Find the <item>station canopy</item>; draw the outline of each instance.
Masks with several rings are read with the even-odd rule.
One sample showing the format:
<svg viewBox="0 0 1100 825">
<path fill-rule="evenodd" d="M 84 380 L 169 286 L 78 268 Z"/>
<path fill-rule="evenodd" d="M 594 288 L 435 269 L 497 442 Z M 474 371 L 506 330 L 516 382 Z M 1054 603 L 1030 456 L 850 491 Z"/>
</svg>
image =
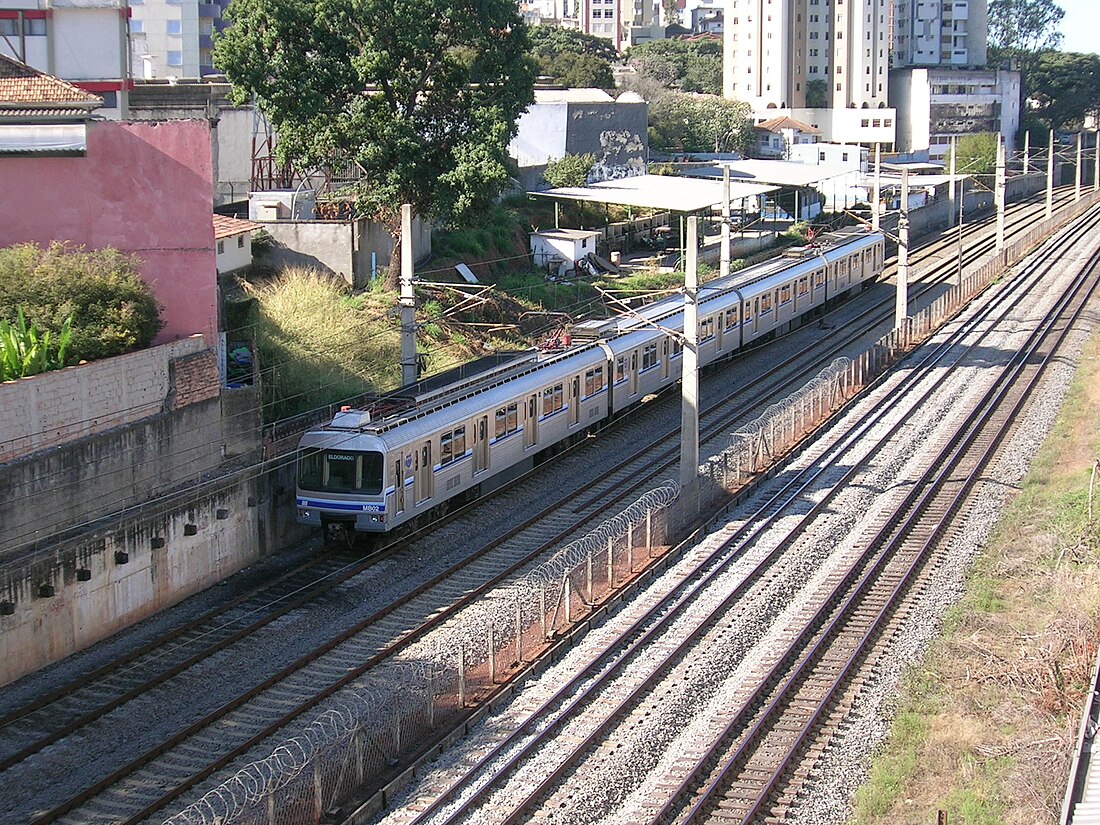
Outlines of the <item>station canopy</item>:
<svg viewBox="0 0 1100 825">
<path fill-rule="evenodd" d="M 858 169 L 849 165 L 831 164 L 811 164 L 778 160 L 746 159 L 748 160 L 728 161 L 711 166 L 699 167 L 687 170 L 685 174 L 701 178 L 722 180 L 724 167 L 729 167 L 731 182 L 776 185 L 782 187 L 810 187 L 831 179 L 858 173 Z"/>
<path fill-rule="evenodd" d="M 604 203 L 625 206 L 687 213 L 707 211 L 722 204 L 723 187 L 719 171 L 719 180 L 657 175 L 643 175 L 602 182 L 583 187 L 566 187 L 528 193 L 537 196 L 595 203 Z M 730 185 L 730 201 L 735 204 L 743 199 L 754 198 L 776 190 L 780 187 L 735 181 Z"/>
<path fill-rule="evenodd" d="M 938 187 L 950 183 L 952 176 L 941 174 L 931 175 L 919 174 L 909 174 L 909 187 L 916 188 Z M 900 187 L 902 183 L 902 178 L 900 174 L 888 174 L 884 172 L 880 177 L 880 184 L 884 187 Z M 861 180 L 861 185 L 873 185 L 874 175 L 864 175 Z M 972 177 L 970 174 L 958 174 L 955 179 L 959 181 Z"/>
</svg>

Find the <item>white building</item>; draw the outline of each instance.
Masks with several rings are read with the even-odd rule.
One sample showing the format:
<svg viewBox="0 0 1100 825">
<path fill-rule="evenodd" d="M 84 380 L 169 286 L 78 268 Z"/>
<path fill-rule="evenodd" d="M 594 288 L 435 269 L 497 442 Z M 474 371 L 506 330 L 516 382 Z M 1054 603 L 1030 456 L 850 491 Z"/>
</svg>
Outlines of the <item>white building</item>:
<svg viewBox="0 0 1100 825">
<path fill-rule="evenodd" d="M 564 10 L 559 20 L 562 26 L 610 40 L 620 52 L 631 46 L 631 28 L 649 29 L 659 23 L 659 0 L 562 0 Z M 555 11 L 554 18 L 559 17 Z"/>
<path fill-rule="evenodd" d="M 987 61 L 988 14 L 987 0 L 949 0 L 941 3 L 936 0 L 894 0 L 893 65 L 899 67 L 941 66 L 946 67 L 983 67 Z"/>
<path fill-rule="evenodd" d="M 247 267 L 252 264 L 251 240 L 253 231 L 263 228 L 260 224 L 225 216 L 213 214 L 214 235 L 216 244 L 216 264 L 218 276 Z"/>
<path fill-rule="evenodd" d="M 214 32 L 223 30 L 227 24 L 222 15 L 230 0 L 212 0 L 208 3 L 197 0 L 129 0 L 131 9 L 130 30 L 132 40 L 134 75 L 146 79 L 173 77 L 196 78 L 213 73 L 212 50 Z"/>
<path fill-rule="evenodd" d="M 541 269 L 553 268 L 559 275 L 565 275 L 575 270 L 577 262 L 586 258 L 588 254 L 597 252 L 597 243 L 601 233 L 597 231 L 569 229 L 552 229 L 530 234 L 532 255 L 535 266 Z"/>
<path fill-rule="evenodd" d="M 127 0 L 0 0 L 0 54 L 14 58 L 42 72 L 67 81 L 102 98 L 105 102 L 96 115 L 111 118 L 126 117 L 128 92 L 131 87 L 126 28 Z"/>
<path fill-rule="evenodd" d="M 848 4 L 797 0 L 729 0 L 725 22 L 724 96 L 748 102 L 758 121 L 785 115 L 819 128 L 827 141 L 892 144 L 895 113 L 887 108 L 891 10 L 886 0 L 849 0 Z"/>
<path fill-rule="evenodd" d="M 1019 72 L 1003 70 L 932 68 L 911 68 L 891 71 L 891 98 L 896 104 L 899 112 L 897 150 L 920 160 L 936 160 L 946 157 L 952 136 L 976 133 L 1000 133 L 1011 152 L 1020 123 L 1020 105 L 1021 89 Z"/>
</svg>

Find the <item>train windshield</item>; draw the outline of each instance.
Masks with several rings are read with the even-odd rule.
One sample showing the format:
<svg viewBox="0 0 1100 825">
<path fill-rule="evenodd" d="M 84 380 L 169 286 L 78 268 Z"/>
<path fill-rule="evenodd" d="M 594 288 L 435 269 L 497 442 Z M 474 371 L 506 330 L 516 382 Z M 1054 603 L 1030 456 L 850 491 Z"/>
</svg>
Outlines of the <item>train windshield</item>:
<svg viewBox="0 0 1100 825">
<path fill-rule="evenodd" d="M 383 481 L 383 455 L 377 452 L 305 449 L 299 452 L 298 471 L 298 486 L 303 489 L 318 492 L 367 494 L 374 495 L 381 493 Z"/>
</svg>

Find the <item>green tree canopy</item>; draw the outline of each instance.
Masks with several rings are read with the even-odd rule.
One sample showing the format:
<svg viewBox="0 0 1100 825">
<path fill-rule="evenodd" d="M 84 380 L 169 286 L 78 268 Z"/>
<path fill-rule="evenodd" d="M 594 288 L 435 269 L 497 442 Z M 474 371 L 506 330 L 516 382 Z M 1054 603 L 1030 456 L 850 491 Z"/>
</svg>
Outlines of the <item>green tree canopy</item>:
<svg viewBox="0 0 1100 825">
<path fill-rule="evenodd" d="M 595 88 L 610 89 L 615 85 L 611 64 L 619 59 L 616 51 L 607 39 L 555 26 L 534 26 L 530 31 L 532 54 L 537 62 L 539 73 L 552 78 L 556 83 L 572 88 Z"/>
<path fill-rule="evenodd" d="M 1049 51 L 1039 54 L 1031 74 L 1031 88 L 1028 95 L 1037 105 L 1028 112 L 1048 129 L 1059 130 L 1069 125 L 1078 123 L 1100 108 L 1100 56 L 1091 54 Z"/>
<path fill-rule="evenodd" d="M 956 169 L 961 174 L 971 174 L 978 175 L 991 174 L 996 170 L 997 152 L 997 135 L 988 133 L 961 135 L 955 146 L 956 157 Z"/>
<path fill-rule="evenodd" d="M 543 175 L 544 179 L 553 187 L 578 187 L 586 185 L 588 174 L 595 162 L 595 155 L 586 152 L 586 154 L 576 155 L 567 154 L 561 158 L 548 164 Z"/>
<path fill-rule="evenodd" d="M 628 63 L 644 78 L 650 79 L 667 88 L 687 92 L 698 92 L 717 95 L 722 94 L 722 71 L 723 49 L 721 41 L 712 39 L 690 40 L 656 40 L 633 47 L 627 55 Z"/>
<path fill-rule="evenodd" d="M 410 203 L 418 214 L 445 221 L 463 219 L 487 205 L 507 182 L 507 145 L 515 133 L 517 118 L 533 100 L 534 69 L 527 32 L 512 0 L 479 0 L 478 4 L 448 0 L 235 0 L 226 14 L 234 23 L 216 39 L 214 61 L 234 85 L 236 100 L 254 97 L 278 133 L 277 155 L 303 169 L 322 167 L 336 160 L 353 162 L 363 174 L 354 196 L 361 212 L 386 223 L 396 238 L 401 204 Z M 395 284 L 400 256 L 391 259 L 390 282 Z"/>
<path fill-rule="evenodd" d="M 1053 0 L 990 0 L 988 7 L 989 43 L 1003 56 L 1018 56 L 1032 54 L 1045 50 L 1057 48 L 1063 38 L 1058 27 L 1065 13 Z"/>
<path fill-rule="evenodd" d="M 809 108 L 826 108 L 829 106 L 828 93 L 828 86 L 826 81 L 822 79 L 813 79 L 806 82 L 806 106 Z"/>
<path fill-rule="evenodd" d="M 747 104 L 711 95 L 669 93 L 651 103 L 649 110 L 650 142 L 653 147 L 669 151 L 712 152 L 747 151 L 752 139 L 752 124 Z"/>
</svg>

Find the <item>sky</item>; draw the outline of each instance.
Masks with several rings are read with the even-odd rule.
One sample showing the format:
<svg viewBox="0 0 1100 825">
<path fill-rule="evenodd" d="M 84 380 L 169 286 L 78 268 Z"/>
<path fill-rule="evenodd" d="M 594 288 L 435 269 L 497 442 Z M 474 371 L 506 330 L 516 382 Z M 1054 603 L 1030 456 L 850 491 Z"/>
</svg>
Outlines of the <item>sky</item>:
<svg viewBox="0 0 1100 825">
<path fill-rule="evenodd" d="M 1064 36 L 1061 47 L 1064 51 L 1079 52 L 1100 52 L 1100 2 L 1096 0 L 1056 0 L 1057 4 L 1066 12 L 1062 21 L 1061 30 Z"/>
</svg>

